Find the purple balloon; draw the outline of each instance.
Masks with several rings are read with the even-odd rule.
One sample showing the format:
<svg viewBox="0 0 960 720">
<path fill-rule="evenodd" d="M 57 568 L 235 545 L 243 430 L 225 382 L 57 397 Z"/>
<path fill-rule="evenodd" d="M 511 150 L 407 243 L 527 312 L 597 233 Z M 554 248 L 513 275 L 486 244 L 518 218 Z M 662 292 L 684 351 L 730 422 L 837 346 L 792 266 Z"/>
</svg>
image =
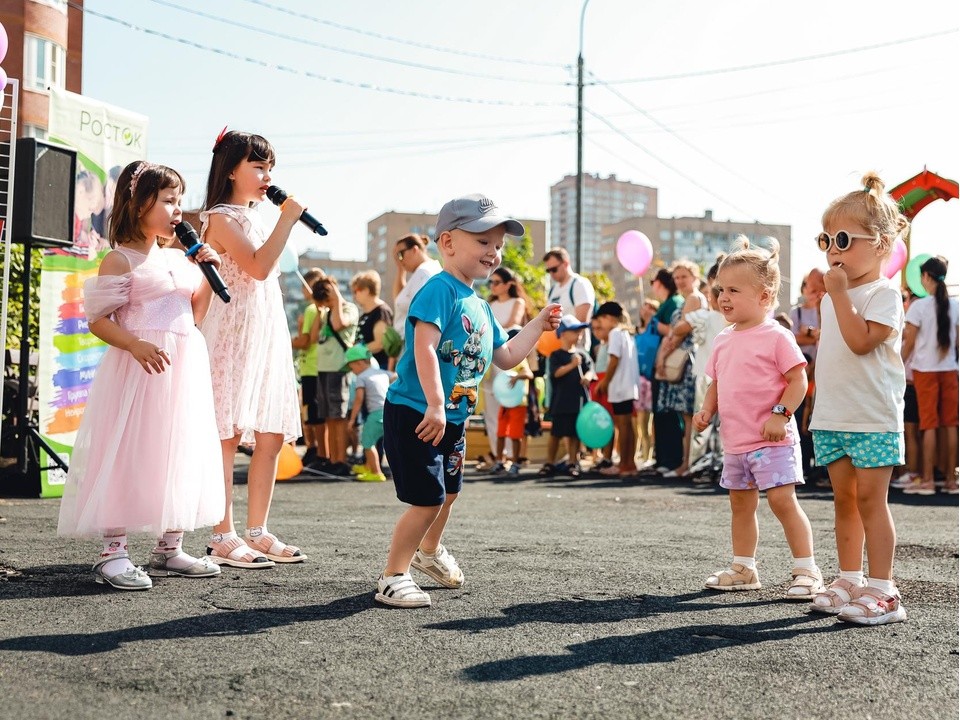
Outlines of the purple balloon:
<svg viewBox="0 0 960 720">
<path fill-rule="evenodd" d="M 8 36 L 6 31 L 1 22 L 0 25 L 0 62 L 5 58 L 8 48 Z M 4 84 L 7 78 L 4 75 Z"/>
<path fill-rule="evenodd" d="M 628 230 L 619 237 L 616 247 L 616 252 L 618 259 L 624 268 L 635 275 L 641 275 L 648 269 L 653 258 L 653 250 L 652 243 L 646 235 L 636 230 Z"/>
</svg>

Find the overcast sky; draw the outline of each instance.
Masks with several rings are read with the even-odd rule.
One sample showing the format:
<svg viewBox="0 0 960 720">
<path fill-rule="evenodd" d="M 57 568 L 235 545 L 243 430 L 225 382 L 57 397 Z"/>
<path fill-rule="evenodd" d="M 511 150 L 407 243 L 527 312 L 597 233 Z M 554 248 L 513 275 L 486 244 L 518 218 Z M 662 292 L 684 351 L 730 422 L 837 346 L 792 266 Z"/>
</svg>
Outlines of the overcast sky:
<svg viewBox="0 0 960 720">
<path fill-rule="evenodd" d="M 321 2 L 268 0 L 127 0 L 87 0 L 84 45 L 84 94 L 149 116 L 149 159 L 183 171 L 193 203 L 201 201 L 213 142 L 223 125 L 264 134 L 278 150 L 274 182 L 305 200 L 331 233 L 320 246 L 343 258 L 364 258 L 366 222 L 385 211 L 436 212 L 447 198 L 482 191 L 510 214 L 549 220 L 549 186 L 576 168 L 575 75 L 582 0 L 453 2 Z M 935 0 L 916 6 L 901 2 L 640 2 L 633 0 L 590 0 L 585 13 L 583 49 L 589 85 L 585 88 L 585 170 L 658 187 L 660 216 L 697 216 L 712 208 L 715 219 L 753 220 L 793 226 L 794 275 L 824 261 L 813 245 L 822 211 L 832 198 L 858 187 L 862 172 L 876 168 L 891 188 L 926 167 L 948 178 L 960 179 L 960 3 Z M 932 203 L 916 218 L 913 251 L 943 253 L 954 262 L 948 281 L 960 278 L 960 202 Z M 302 250 L 311 238 L 299 230 L 295 238 Z"/>
</svg>

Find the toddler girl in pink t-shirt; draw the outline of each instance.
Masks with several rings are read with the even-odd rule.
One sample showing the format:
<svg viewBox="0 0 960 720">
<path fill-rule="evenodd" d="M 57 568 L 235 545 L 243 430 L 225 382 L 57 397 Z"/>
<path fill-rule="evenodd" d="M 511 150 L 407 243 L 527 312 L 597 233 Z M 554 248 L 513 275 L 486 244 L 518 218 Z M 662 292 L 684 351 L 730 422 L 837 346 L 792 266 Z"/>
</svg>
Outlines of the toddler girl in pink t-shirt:
<svg viewBox="0 0 960 720">
<path fill-rule="evenodd" d="M 741 248 L 727 256 L 720 264 L 716 284 L 720 289 L 718 305 L 730 326 L 717 335 L 705 372 L 712 379 L 701 410 L 693 416 L 694 425 L 701 431 L 709 425 L 715 413 L 719 413 L 724 455 L 721 485 L 729 490 L 732 518 L 733 560 L 729 568 L 710 575 L 704 586 L 723 592 L 761 589 L 755 557 L 758 540 L 757 511 L 760 491 L 766 491 L 768 504 L 782 526 L 793 557 L 792 580 L 784 597 L 789 600 L 808 601 L 823 588 L 821 572 L 815 564 L 810 523 L 796 499 L 795 486 L 804 482 L 797 426 L 792 414 L 804 398 L 807 385 L 805 361 L 791 333 L 769 318 L 769 312 L 777 300 L 781 283 L 778 262 L 779 245 L 771 239 L 771 251 L 751 246 L 746 238 L 740 238 Z"/>
</svg>

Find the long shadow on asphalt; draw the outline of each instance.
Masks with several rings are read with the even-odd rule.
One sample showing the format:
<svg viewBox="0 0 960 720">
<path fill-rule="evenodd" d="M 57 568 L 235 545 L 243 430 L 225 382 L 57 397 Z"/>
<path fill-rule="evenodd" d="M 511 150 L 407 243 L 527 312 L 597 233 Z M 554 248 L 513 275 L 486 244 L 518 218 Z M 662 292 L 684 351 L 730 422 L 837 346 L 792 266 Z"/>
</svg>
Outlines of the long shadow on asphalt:
<svg viewBox="0 0 960 720">
<path fill-rule="evenodd" d="M 465 679 L 476 682 L 498 682 L 567 672 L 600 664 L 631 665 L 671 662 L 682 657 L 704 653 L 727 647 L 744 646 L 789 639 L 801 634 L 837 632 L 839 623 L 824 624 L 821 617 L 796 616 L 787 618 L 737 625 L 693 625 L 603 638 L 567 646 L 568 653 L 553 655 L 532 655 L 487 662 L 465 668 L 462 672 Z"/>
<path fill-rule="evenodd" d="M 104 632 L 25 636 L 0 640 L 0 651 L 38 651 L 70 656 L 91 655 L 115 650 L 124 644 L 150 640 L 193 639 L 210 636 L 251 635 L 276 627 L 280 627 L 302 622 L 331 621 L 341 620 L 371 608 L 370 592 L 366 591 L 355 596 L 340 598 L 325 604 L 296 607 L 278 607 L 215 612 L 152 624 Z"/>
</svg>

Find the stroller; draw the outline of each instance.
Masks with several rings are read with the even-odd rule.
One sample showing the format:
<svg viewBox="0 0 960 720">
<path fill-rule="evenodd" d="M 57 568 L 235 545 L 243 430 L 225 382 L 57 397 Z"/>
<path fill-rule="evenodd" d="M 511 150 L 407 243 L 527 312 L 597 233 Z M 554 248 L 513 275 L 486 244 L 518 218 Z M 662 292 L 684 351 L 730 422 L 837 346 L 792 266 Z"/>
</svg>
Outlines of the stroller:
<svg viewBox="0 0 960 720">
<path fill-rule="evenodd" d="M 718 483 L 721 476 L 723 464 L 723 451 L 719 433 L 719 427 L 720 423 L 719 414 L 715 414 L 709 426 L 698 435 L 695 442 L 702 450 L 702 454 L 691 464 L 690 473 L 695 484 L 702 485 Z"/>
</svg>

